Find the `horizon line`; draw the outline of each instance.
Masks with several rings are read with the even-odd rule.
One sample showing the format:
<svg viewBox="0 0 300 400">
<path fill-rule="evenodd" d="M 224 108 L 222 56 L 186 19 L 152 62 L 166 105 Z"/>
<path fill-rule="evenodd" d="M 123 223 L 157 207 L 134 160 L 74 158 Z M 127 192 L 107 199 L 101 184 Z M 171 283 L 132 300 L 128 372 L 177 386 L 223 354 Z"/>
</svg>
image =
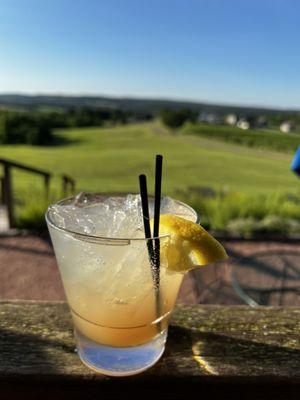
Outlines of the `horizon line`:
<svg viewBox="0 0 300 400">
<path fill-rule="evenodd" d="M 270 110 L 275 110 L 290 111 L 299 112 L 300 109 L 295 106 L 280 106 L 260 104 L 246 103 L 243 102 L 239 103 L 229 103 L 217 101 L 208 101 L 196 99 L 181 98 L 175 97 L 155 96 L 144 96 L 127 94 L 125 95 L 100 94 L 81 92 L 72 93 L 68 92 L 38 92 L 40 91 L 32 92 L 29 91 L 25 92 L 22 91 L 18 92 L 13 91 L 11 92 L 4 91 L 6 92 L 0 92 L 0 96 L 21 96 L 36 97 L 41 96 L 56 97 L 69 97 L 78 98 L 82 97 L 99 98 L 122 99 L 135 100 L 158 101 L 181 102 L 209 105 L 212 106 L 239 107 L 237 108 L 254 108 Z"/>
</svg>

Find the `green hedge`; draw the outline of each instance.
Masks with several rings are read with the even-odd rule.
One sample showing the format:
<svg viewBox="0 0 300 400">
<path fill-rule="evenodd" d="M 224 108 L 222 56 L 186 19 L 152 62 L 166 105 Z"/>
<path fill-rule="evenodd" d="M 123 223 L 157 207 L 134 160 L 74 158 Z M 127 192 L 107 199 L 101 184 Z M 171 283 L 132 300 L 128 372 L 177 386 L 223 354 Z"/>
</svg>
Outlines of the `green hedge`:
<svg viewBox="0 0 300 400">
<path fill-rule="evenodd" d="M 300 144 L 300 135 L 295 133 L 285 134 L 278 132 L 263 130 L 254 130 L 256 129 L 243 130 L 234 126 L 201 124 L 187 124 L 182 131 L 182 133 L 187 134 L 192 134 L 213 139 L 215 139 L 250 147 L 286 152 L 294 152 Z"/>
</svg>

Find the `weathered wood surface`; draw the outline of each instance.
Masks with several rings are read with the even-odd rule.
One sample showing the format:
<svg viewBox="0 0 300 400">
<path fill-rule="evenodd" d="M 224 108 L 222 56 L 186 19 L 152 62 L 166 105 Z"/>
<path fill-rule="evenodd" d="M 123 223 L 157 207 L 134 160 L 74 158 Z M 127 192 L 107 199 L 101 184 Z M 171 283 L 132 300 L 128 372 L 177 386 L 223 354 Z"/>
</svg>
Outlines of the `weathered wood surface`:
<svg viewBox="0 0 300 400">
<path fill-rule="evenodd" d="M 176 398 L 186 393 L 188 387 L 204 396 L 228 392 L 232 397 L 235 393 L 244 398 L 271 398 L 276 393 L 276 399 L 300 398 L 300 308 L 260 308 L 212 306 L 177 306 L 173 315 L 165 354 L 155 367 L 142 374 L 127 378 L 110 378 L 95 374 L 82 364 L 76 354 L 73 336 L 71 318 L 66 303 L 59 302 L 1 301 L 0 306 L 0 392 L 0 398 L 23 398 L 26 393 L 35 399 L 34 394 L 40 393 L 44 399 L 50 397 L 60 398 L 60 394 L 64 391 L 63 399 L 67 394 L 74 398 L 78 398 L 84 394 L 115 395 L 126 392 L 131 398 L 147 388 L 147 394 L 160 391 L 164 398 Z"/>
</svg>

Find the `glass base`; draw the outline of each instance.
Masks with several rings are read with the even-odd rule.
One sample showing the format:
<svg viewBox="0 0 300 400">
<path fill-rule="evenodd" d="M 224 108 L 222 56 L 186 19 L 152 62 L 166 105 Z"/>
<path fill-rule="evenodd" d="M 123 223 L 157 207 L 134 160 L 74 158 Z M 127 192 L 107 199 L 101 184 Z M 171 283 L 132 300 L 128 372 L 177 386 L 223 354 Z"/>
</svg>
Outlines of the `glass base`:
<svg viewBox="0 0 300 400">
<path fill-rule="evenodd" d="M 163 331 L 152 340 L 151 341 L 138 346 L 130 347 L 112 347 L 100 344 L 89 339 L 76 329 L 75 330 L 75 336 L 77 344 L 78 355 L 84 364 L 96 372 L 111 376 L 127 376 L 140 373 L 146 370 L 155 364 L 160 358 L 164 352 L 167 335 L 167 330 Z"/>
</svg>

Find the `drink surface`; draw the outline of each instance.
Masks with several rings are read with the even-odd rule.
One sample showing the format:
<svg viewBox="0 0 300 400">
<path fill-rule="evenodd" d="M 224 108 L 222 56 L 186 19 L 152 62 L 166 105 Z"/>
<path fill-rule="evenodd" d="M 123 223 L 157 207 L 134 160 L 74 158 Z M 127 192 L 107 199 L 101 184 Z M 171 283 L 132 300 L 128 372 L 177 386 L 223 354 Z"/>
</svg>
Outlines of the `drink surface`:
<svg viewBox="0 0 300 400">
<path fill-rule="evenodd" d="M 139 196 L 129 194 L 127 197 L 111 198 L 94 201 L 85 196 L 70 204 L 53 206 L 48 212 L 50 221 L 49 228 L 66 294 L 71 309 L 75 327 L 84 335 L 95 342 L 110 346 L 119 347 L 135 346 L 149 341 L 167 327 L 169 315 L 174 305 L 183 276 L 182 273 L 171 271 L 163 262 L 160 267 L 160 286 L 158 295 L 154 285 L 146 242 L 143 238 L 143 226 Z M 191 208 L 167 198 L 163 198 L 161 212 L 174 214 L 195 221 L 197 217 Z M 116 241 L 112 240 L 91 241 L 91 236 L 114 238 L 136 238 L 133 240 Z M 86 235 L 81 236 L 53 227 L 55 226 Z M 168 241 L 169 237 L 162 237 L 161 246 Z M 150 203 L 150 214 L 153 214 L 153 207 Z"/>
</svg>

